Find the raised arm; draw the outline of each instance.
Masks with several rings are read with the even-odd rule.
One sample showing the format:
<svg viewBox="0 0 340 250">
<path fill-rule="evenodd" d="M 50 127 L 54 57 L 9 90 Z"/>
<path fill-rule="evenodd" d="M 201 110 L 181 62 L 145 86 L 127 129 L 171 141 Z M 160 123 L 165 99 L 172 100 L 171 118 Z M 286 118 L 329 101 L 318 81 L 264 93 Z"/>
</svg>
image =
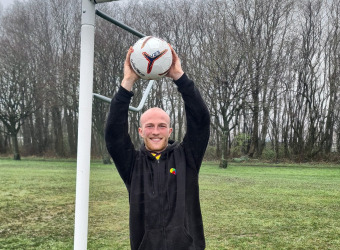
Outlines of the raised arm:
<svg viewBox="0 0 340 250">
<path fill-rule="evenodd" d="M 173 55 L 173 64 L 167 76 L 172 78 L 177 86 L 179 91 L 182 95 L 185 105 L 186 116 L 187 124 L 186 134 L 183 140 L 183 144 L 186 151 L 193 156 L 195 167 L 199 170 L 208 143 L 210 132 L 210 115 L 206 105 L 202 98 L 200 93 L 198 89 L 195 85 L 193 81 L 189 79 L 187 75 L 183 72 L 179 58 L 175 51 L 171 47 Z"/>
<path fill-rule="evenodd" d="M 130 63 L 130 56 L 132 52 L 132 48 L 129 48 L 124 65 L 124 77 L 122 81 L 121 86 L 112 100 L 109 113 L 106 124 L 105 133 L 105 140 L 107 149 L 115 163 L 116 166 L 124 182 L 129 186 L 130 180 L 130 176 L 136 152 L 134 146 L 128 133 L 128 109 L 133 93 L 131 92 L 133 85 L 139 78 L 132 69 Z"/>
<path fill-rule="evenodd" d="M 201 164 L 205 153 L 209 138 L 210 134 L 210 115 L 207 107 L 201 96 L 200 92 L 192 80 L 191 81 L 185 73 L 180 79 L 174 82 L 178 86 L 178 90 L 182 95 L 183 101 L 184 99 L 186 118 L 186 133 L 183 140 L 183 144 L 186 151 L 193 156 L 197 170 L 199 170 Z"/>
</svg>

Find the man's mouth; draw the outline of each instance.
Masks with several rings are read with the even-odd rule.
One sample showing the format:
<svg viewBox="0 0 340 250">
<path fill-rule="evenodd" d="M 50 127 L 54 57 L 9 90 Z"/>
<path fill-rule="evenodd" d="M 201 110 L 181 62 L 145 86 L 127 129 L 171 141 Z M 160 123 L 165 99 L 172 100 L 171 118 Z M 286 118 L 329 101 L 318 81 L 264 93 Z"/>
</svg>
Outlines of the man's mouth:
<svg viewBox="0 0 340 250">
<path fill-rule="evenodd" d="M 150 140 L 154 142 L 158 142 L 161 141 L 161 138 L 151 138 Z"/>
</svg>

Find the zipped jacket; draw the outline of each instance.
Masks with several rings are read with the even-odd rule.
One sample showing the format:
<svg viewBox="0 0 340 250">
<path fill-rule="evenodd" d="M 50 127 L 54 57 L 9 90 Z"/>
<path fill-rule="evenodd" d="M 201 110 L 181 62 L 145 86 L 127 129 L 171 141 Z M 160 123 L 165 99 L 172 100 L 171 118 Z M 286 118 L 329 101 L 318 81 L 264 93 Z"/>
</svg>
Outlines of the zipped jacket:
<svg viewBox="0 0 340 250">
<path fill-rule="evenodd" d="M 209 132 L 210 118 L 208 110 L 198 90 L 190 79 L 185 74 L 175 82 L 184 100 L 187 124 L 186 133 L 182 142 L 169 141 L 169 144 L 158 160 L 143 146 L 138 151 L 133 145 L 128 132 L 128 109 L 133 93 L 121 87 L 112 100 L 106 126 L 105 135 L 107 149 L 115 163 L 117 169 L 128 190 L 130 209 L 130 242 L 132 250 L 198 250 L 205 249 L 205 242 L 199 196 L 198 174 L 208 142 L 210 131 Z"/>
</svg>

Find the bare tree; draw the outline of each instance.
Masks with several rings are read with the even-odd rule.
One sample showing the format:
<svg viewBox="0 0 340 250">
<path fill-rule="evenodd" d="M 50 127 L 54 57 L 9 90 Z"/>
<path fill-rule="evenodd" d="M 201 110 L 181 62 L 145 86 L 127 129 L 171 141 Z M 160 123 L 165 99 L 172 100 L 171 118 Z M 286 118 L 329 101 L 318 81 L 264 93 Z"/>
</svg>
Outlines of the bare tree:
<svg viewBox="0 0 340 250">
<path fill-rule="evenodd" d="M 282 46 L 285 41 L 285 36 L 288 25 L 286 21 L 292 8 L 292 1 L 251 1 L 245 0 L 236 2 L 232 7 L 232 27 L 236 35 L 235 38 L 239 43 L 245 53 L 245 57 L 247 74 L 247 81 L 251 87 L 250 97 L 248 101 L 252 116 L 252 133 L 249 154 L 252 157 L 256 155 L 261 156 L 267 138 L 270 118 L 270 114 L 272 109 L 272 102 L 277 93 L 279 77 L 276 72 L 281 67 L 282 61 Z"/>
<path fill-rule="evenodd" d="M 59 0 L 51 0 L 48 6 L 52 22 L 51 23 L 51 28 L 54 32 L 54 36 L 51 37 L 52 41 L 51 42 L 56 54 L 54 66 L 59 70 L 56 72 L 57 76 L 56 86 L 58 95 L 58 100 L 55 101 L 62 104 L 61 108 L 59 109 L 63 114 L 62 124 L 65 120 L 68 149 L 69 154 L 73 156 L 76 154 L 77 129 L 78 95 L 78 87 L 79 83 L 78 78 L 79 61 L 80 41 L 79 33 L 80 27 L 80 15 L 79 10 L 80 8 L 79 1 Z"/>
<path fill-rule="evenodd" d="M 217 1 L 213 1 L 206 5 L 200 4 L 196 10 L 195 27 L 194 32 L 197 45 L 194 51 L 191 67 L 203 94 L 208 104 L 212 118 L 211 125 L 216 134 L 218 146 L 217 148 L 221 153 L 220 167 L 227 168 L 227 156 L 229 155 L 230 143 L 230 133 L 238 123 L 239 113 L 242 107 L 247 91 L 247 87 L 242 69 L 245 57 L 242 51 L 237 48 L 231 39 L 227 39 L 234 35 L 230 30 L 228 19 L 228 5 L 222 5 Z M 223 41 L 222 43 L 215 41 Z"/>
<path fill-rule="evenodd" d="M 325 86 L 321 81 L 320 75 L 321 73 L 320 67 L 321 67 L 320 61 L 322 61 L 322 34 L 321 13 L 322 1 L 307 1 L 301 4 L 302 15 L 301 16 L 301 44 L 299 58 L 296 65 L 297 69 L 297 100 L 298 104 L 295 109 L 298 114 L 294 129 L 295 137 L 297 139 L 300 146 L 295 148 L 296 152 L 300 155 L 301 159 L 306 156 L 308 158 L 315 156 L 322 148 L 321 136 L 323 127 L 321 123 L 324 119 L 322 110 L 324 110 L 325 98 L 321 93 L 324 93 Z M 306 139 L 304 139 L 304 135 L 306 132 Z M 306 122 L 307 121 L 308 126 L 306 129 Z"/>
<path fill-rule="evenodd" d="M 327 79 L 329 92 L 328 91 L 329 99 L 326 119 L 324 141 L 325 139 L 325 153 L 328 154 L 331 152 L 333 144 L 333 135 L 335 131 L 336 120 L 339 116 L 339 108 L 337 108 L 339 88 L 340 82 L 339 83 L 340 73 L 340 60 L 339 56 L 340 52 L 340 5 L 339 1 L 332 1 L 327 9 L 328 16 L 328 35 L 326 40 L 325 53 L 325 67 L 326 71 L 325 74 Z"/>
<path fill-rule="evenodd" d="M 95 54 L 94 71 L 94 92 L 105 96 L 112 97 L 117 91 L 120 85 L 120 82 L 122 78 L 124 58 L 127 50 L 133 41 L 127 32 L 103 19 L 97 19 L 96 24 Z M 93 127 L 97 140 L 96 140 L 103 163 L 110 164 L 111 162 L 105 146 L 104 137 L 104 129 L 106 117 L 109 108 L 109 104 L 103 102 L 98 100 L 94 100 L 93 105 Z M 123 14 L 126 10 L 115 5 L 115 10 L 107 8 L 101 10 L 107 13 L 115 13 L 114 17 L 120 21 L 123 16 Z"/>
<path fill-rule="evenodd" d="M 38 86 L 34 86 L 34 79 L 31 78 L 31 69 L 28 62 L 30 59 L 27 48 L 31 43 L 26 31 L 31 29 L 29 16 L 26 10 L 19 4 L 11 9 L 17 15 L 7 15 L 2 21 L 0 43 L 1 43 L 0 50 L 0 69 L 1 73 L 0 78 L 0 119 L 6 128 L 3 132 L 7 133 L 11 137 L 14 160 L 21 160 L 18 143 L 18 134 L 22 125 L 25 121 L 35 110 L 33 93 Z"/>
<path fill-rule="evenodd" d="M 183 0 L 131 1 L 97 5 L 101 10 L 145 34 L 161 37 L 171 43 L 181 58 L 183 68 L 200 89 L 211 113 L 211 134 L 210 147 L 215 149 L 222 166 L 226 166 L 228 157 L 244 154 L 260 158 L 268 149 L 275 153 L 275 162 L 281 157 L 303 160 L 330 155 L 331 151 L 340 148 L 339 65 L 339 1 L 305 0 L 301 1 L 285 0 L 243 0 L 239 1 L 201 0 L 187 1 Z M 0 61 L 0 113 L 2 117 L 0 125 L 0 153 L 8 152 L 9 147 L 16 144 L 16 140 L 9 141 L 9 133 L 20 137 L 19 144 L 24 145 L 21 154 L 51 154 L 61 156 L 74 156 L 76 151 L 78 105 L 80 26 L 80 3 L 76 0 L 35 0 L 18 3 L 1 14 L 0 42 L 1 46 Z M 96 18 L 94 85 L 94 92 L 110 97 L 116 93 L 123 75 L 123 64 L 127 49 L 139 38 L 104 20 Z M 184 137 L 185 114 L 182 102 L 175 85 L 169 79 L 162 79 L 155 84 L 144 108 L 159 106 L 170 112 L 174 127 L 173 139 L 180 140 Z M 103 161 L 109 162 L 103 142 L 103 129 L 109 104 L 95 100 L 93 104 L 93 153 L 102 157 Z M 139 145 L 138 124 L 140 113 L 130 112 L 130 125 L 129 131 L 134 142 Z M 134 95 L 131 105 L 137 106 L 148 82 L 140 80 L 134 87 Z M 9 116 L 16 117 L 14 124 L 8 126 Z"/>
</svg>

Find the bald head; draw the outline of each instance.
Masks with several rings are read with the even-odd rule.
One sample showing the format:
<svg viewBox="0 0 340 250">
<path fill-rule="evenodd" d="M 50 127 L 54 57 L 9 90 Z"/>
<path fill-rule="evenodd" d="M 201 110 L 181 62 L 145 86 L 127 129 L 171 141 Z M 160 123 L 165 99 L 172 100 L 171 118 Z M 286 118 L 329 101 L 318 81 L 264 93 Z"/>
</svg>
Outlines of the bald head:
<svg viewBox="0 0 340 250">
<path fill-rule="evenodd" d="M 170 118 L 168 114 L 162 109 L 157 107 L 153 107 L 144 112 L 141 116 L 140 121 L 140 125 L 142 128 L 144 124 L 149 120 L 155 118 L 163 120 L 170 128 Z"/>
</svg>

